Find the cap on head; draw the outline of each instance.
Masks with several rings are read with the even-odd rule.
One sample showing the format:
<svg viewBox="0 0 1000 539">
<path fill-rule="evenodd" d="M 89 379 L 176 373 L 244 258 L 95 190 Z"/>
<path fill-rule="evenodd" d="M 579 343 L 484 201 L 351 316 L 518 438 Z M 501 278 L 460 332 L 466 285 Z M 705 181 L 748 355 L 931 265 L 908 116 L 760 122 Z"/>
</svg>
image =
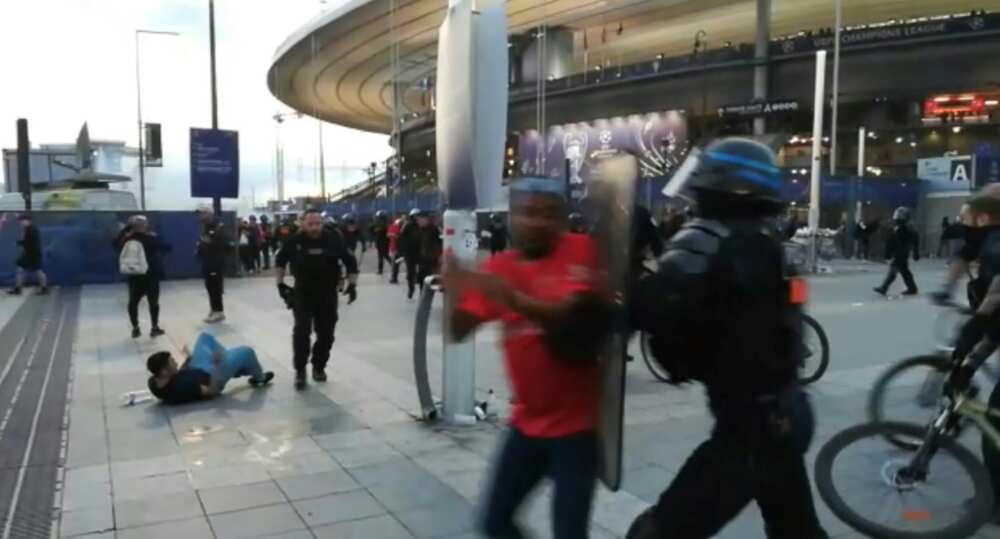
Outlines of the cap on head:
<svg viewBox="0 0 1000 539">
<path fill-rule="evenodd" d="M 565 188 L 562 182 L 550 178 L 538 177 L 523 177 L 510 182 L 510 192 L 512 198 L 521 195 L 530 195 L 530 194 L 551 196 L 565 201 Z"/>
</svg>

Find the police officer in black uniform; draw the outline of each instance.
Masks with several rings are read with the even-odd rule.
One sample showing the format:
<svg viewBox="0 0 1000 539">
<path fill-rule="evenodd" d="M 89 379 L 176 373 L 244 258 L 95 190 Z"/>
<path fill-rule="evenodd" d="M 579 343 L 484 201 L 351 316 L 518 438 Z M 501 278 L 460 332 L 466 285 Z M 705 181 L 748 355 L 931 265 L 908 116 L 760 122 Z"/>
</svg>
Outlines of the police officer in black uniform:
<svg viewBox="0 0 1000 539">
<path fill-rule="evenodd" d="M 343 294 L 348 296 L 348 305 L 357 299 L 356 283 L 358 270 L 356 259 L 346 248 L 341 237 L 337 234 L 324 230 L 322 216 L 318 211 L 310 210 L 304 214 L 301 231 L 287 242 L 276 257 L 277 283 L 279 293 L 293 309 L 295 320 L 293 334 L 294 366 L 296 370 L 295 389 L 303 389 L 306 385 L 305 369 L 310 353 L 310 334 L 315 329 L 316 339 L 312 349 L 313 380 L 324 383 L 327 379 L 325 371 L 334 339 L 334 330 L 338 318 L 337 305 L 338 284 L 342 276 L 341 265 L 346 269 L 347 283 Z M 290 263 L 295 280 L 294 290 L 284 283 L 285 270 Z"/>
<path fill-rule="evenodd" d="M 357 250 L 360 245 L 362 255 L 367 251 L 367 245 L 365 239 L 358 225 L 356 216 L 352 213 L 347 213 L 343 215 L 340 224 L 340 231 L 345 245 L 348 251 L 358 259 L 358 254 Z"/>
<path fill-rule="evenodd" d="M 919 260 L 919 242 L 917 233 L 909 226 L 910 212 L 909 208 L 899 207 L 894 211 L 893 220 L 895 225 L 887 241 L 885 249 L 885 257 L 889 262 L 889 269 L 885 279 L 881 286 L 874 288 L 875 292 L 881 295 L 886 295 L 890 286 L 895 280 L 897 275 L 902 275 L 906 288 L 902 295 L 915 295 L 919 292 L 912 273 L 909 267 L 909 259 L 911 255 L 915 261 Z"/>
<path fill-rule="evenodd" d="M 694 381 L 704 383 L 716 422 L 710 438 L 695 450 L 654 506 L 639 516 L 630 528 L 627 539 L 697 539 L 713 537 L 753 499 L 760 508 L 771 539 L 814 539 L 827 537 L 817 518 L 803 456 L 812 435 L 812 410 L 797 382 L 797 351 L 801 341 L 801 314 L 791 300 L 784 274 L 783 252 L 780 243 L 765 233 L 765 220 L 782 210 L 782 182 L 772 149 L 749 139 L 727 138 L 712 142 L 703 153 L 694 152 L 692 173 L 675 175 L 667 191 L 690 193 L 696 200 L 700 217 L 685 225 L 670 242 L 656 273 L 642 279 L 632 305 L 632 320 L 651 335 L 652 352 L 676 384 Z"/>
<path fill-rule="evenodd" d="M 374 221 L 370 227 L 370 238 L 376 249 L 378 258 L 377 269 L 377 274 L 382 276 L 384 269 L 384 264 L 387 260 L 391 266 L 392 262 L 389 256 L 389 239 L 388 232 L 389 222 L 387 213 L 379 209 L 375 214 Z"/>
</svg>

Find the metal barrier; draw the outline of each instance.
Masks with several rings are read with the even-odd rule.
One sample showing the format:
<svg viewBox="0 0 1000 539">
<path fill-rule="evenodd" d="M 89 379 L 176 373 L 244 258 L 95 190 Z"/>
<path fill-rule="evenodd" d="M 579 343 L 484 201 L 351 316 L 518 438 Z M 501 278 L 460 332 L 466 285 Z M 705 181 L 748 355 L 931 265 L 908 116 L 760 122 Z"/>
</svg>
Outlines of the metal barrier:
<svg viewBox="0 0 1000 539">
<path fill-rule="evenodd" d="M 433 275 L 426 278 L 419 299 L 414 327 L 413 350 L 413 359 L 415 379 L 422 417 L 428 421 L 436 421 L 439 416 L 438 406 L 433 397 L 430 385 L 427 364 L 427 333 L 434 297 L 437 292 L 443 291 L 439 276 Z"/>
</svg>

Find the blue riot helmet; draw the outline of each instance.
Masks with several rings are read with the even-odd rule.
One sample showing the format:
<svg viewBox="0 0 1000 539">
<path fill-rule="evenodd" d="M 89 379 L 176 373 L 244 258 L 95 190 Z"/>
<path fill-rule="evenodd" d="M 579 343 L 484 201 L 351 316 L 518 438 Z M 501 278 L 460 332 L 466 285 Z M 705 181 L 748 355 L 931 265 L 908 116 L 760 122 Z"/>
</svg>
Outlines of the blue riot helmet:
<svg viewBox="0 0 1000 539">
<path fill-rule="evenodd" d="M 780 170 L 775 164 L 776 158 L 774 151 L 762 143 L 747 138 L 731 137 L 717 140 L 711 143 L 703 150 L 693 149 L 663 190 L 667 197 L 692 196 L 702 210 L 707 206 L 725 213 L 758 214 L 771 214 L 779 212 L 786 206 L 782 193 L 784 185 Z"/>
</svg>

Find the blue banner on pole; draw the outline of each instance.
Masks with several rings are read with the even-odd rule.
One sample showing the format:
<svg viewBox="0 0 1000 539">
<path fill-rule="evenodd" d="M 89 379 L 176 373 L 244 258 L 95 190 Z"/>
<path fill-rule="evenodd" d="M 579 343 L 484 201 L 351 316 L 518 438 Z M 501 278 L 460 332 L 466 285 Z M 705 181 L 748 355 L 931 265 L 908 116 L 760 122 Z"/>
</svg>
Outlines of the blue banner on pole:
<svg viewBox="0 0 1000 539">
<path fill-rule="evenodd" d="M 190 168 L 191 196 L 195 198 L 239 198 L 239 154 L 238 131 L 190 128 Z"/>
</svg>

